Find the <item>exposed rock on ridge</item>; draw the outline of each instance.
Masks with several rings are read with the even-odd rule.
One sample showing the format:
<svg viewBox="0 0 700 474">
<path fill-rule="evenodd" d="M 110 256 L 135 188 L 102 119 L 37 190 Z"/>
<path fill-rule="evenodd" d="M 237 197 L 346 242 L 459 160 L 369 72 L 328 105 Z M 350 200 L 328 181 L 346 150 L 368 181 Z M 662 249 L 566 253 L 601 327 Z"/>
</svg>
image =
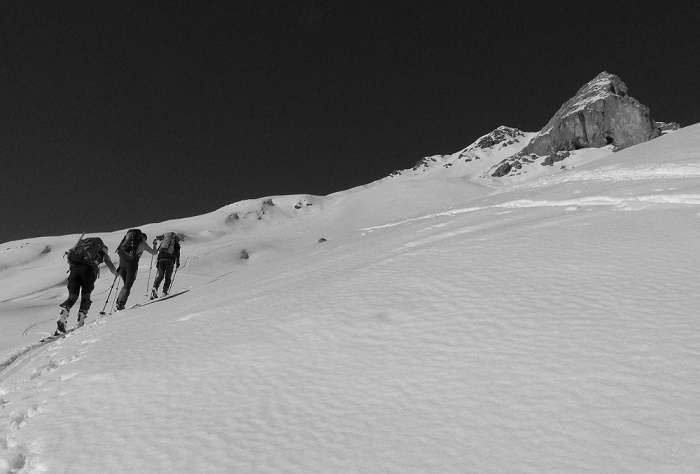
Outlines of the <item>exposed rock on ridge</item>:
<svg viewBox="0 0 700 474">
<path fill-rule="evenodd" d="M 523 132 L 515 128 L 504 126 L 500 126 L 490 133 L 482 137 L 466 149 L 470 151 L 476 148 L 481 149 L 496 148 L 497 145 L 503 146 L 513 144 L 518 138 L 516 137 L 523 137 L 525 136 Z"/>
<path fill-rule="evenodd" d="M 522 163 L 529 163 L 543 158 L 541 165 L 550 165 L 567 157 L 571 151 L 583 148 L 598 148 L 613 144 L 618 150 L 658 137 L 663 132 L 656 122 L 651 119 L 649 109 L 627 94 L 627 87 L 618 76 L 603 72 L 580 89 L 575 96 L 562 105 L 548 123 L 530 142 L 521 152 L 505 160 L 497 166 L 491 176 L 500 177 L 508 175 L 512 170 L 521 168 Z"/>
<path fill-rule="evenodd" d="M 662 135 L 664 133 L 672 132 L 681 129 L 680 125 L 676 122 L 658 122 L 657 120 L 656 124 L 657 128 L 658 128 L 662 131 Z"/>
<path fill-rule="evenodd" d="M 448 155 L 433 155 L 421 159 L 409 170 L 397 170 L 388 175 L 392 177 L 399 176 L 405 173 L 414 174 L 437 168 L 448 168 L 482 160 L 486 161 L 499 154 L 503 157 L 508 156 L 520 150 L 529 141 L 525 133 L 515 128 L 504 126 L 500 126 L 491 132 L 483 136 L 459 152 Z M 529 132 L 528 136 L 533 135 Z M 491 166 L 487 164 L 487 168 Z"/>
</svg>

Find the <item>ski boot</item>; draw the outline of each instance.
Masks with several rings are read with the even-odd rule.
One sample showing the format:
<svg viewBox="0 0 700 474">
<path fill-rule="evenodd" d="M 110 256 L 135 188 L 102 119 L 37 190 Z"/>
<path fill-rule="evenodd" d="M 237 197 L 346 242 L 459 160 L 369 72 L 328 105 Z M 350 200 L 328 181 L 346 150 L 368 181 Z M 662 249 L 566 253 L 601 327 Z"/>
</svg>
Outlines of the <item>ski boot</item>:
<svg viewBox="0 0 700 474">
<path fill-rule="evenodd" d="M 57 321 L 57 329 L 55 335 L 63 334 L 66 333 L 66 324 L 69 313 L 69 309 L 62 306 L 60 311 L 58 320 Z"/>
<path fill-rule="evenodd" d="M 78 316 L 77 327 L 81 327 L 84 325 L 87 314 L 85 311 L 79 311 Z"/>
<path fill-rule="evenodd" d="M 154 287 L 152 290 L 150 297 L 151 300 L 156 299 L 158 298 L 157 289 Z"/>
</svg>

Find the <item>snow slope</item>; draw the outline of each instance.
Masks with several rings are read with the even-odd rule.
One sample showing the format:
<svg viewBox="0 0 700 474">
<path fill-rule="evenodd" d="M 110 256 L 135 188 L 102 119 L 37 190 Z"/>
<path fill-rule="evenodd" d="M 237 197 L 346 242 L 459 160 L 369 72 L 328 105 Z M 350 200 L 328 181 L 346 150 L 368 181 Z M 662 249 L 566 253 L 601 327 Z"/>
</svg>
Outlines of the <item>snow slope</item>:
<svg viewBox="0 0 700 474">
<path fill-rule="evenodd" d="M 0 472 L 622 472 L 697 472 L 700 468 L 700 331 L 697 281 L 700 207 L 700 125 L 695 125 L 570 170 L 519 182 L 494 190 L 448 174 L 385 180 L 327 196 L 282 196 L 233 204 L 204 216 L 141 226 L 150 235 L 172 230 L 184 233 L 183 261 L 174 286 L 192 290 L 169 300 L 97 318 L 113 279 L 100 278 L 88 324 L 59 342 L 27 350 L 45 332 L 52 332 L 57 306 L 65 296 L 63 252 L 79 236 L 49 237 L 4 244 L 0 254 L 0 321 L 4 327 L 0 342 Z M 143 301 L 150 262 L 143 262 L 130 302 Z M 124 231 L 101 235 L 113 249 Z"/>
</svg>

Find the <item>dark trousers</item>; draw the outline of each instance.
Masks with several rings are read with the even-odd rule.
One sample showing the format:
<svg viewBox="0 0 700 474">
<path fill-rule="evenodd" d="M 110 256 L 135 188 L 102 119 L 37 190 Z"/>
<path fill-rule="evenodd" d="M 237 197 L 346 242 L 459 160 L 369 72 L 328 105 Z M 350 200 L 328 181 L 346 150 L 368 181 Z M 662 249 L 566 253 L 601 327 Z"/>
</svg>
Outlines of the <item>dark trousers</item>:
<svg viewBox="0 0 700 474">
<path fill-rule="evenodd" d="M 126 303 L 130 294 L 131 289 L 136 279 L 138 268 L 138 261 L 127 262 L 120 260 L 120 263 L 118 272 L 123 281 L 123 286 L 116 300 L 117 306 L 124 306 Z"/>
<path fill-rule="evenodd" d="M 154 282 L 154 288 L 157 290 L 164 278 L 164 291 L 169 291 L 170 286 L 175 262 L 172 259 L 162 258 L 157 261 L 157 268 L 158 272 Z"/>
<path fill-rule="evenodd" d="M 77 301 L 80 296 L 81 299 L 79 311 L 87 313 L 91 305 L 91 301 L 90 297 L 94 287 L 97 276 L 95 269 L 89 265 L 75 263 L 71 265 L 67 286 L 69 294 L 68 297 L 60 306 L 70 310 Z"/>
</svg>

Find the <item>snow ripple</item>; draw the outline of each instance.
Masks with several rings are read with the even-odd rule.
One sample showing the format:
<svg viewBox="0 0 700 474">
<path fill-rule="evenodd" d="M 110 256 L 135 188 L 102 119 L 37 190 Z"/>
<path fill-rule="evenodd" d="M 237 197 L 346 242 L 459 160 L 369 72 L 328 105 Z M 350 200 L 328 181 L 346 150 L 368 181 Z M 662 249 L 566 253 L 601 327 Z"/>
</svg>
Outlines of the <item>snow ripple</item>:
<svg viewBox="0 0 700 474">
<path fill-rule="evenodd" d="M 604 166 L 588 170 L 575 170 L 554 174 L 527 182 L 513 185 L 511 189 L 517 189 L 536 188 L 564 183 L 590 181 L 624 181 L 690 178 L 700 177 L 700 163 L 686 162 L 682 163 L 670 163 L 629 165 L 625 166 L 619 165 Z"/>
</svg>

